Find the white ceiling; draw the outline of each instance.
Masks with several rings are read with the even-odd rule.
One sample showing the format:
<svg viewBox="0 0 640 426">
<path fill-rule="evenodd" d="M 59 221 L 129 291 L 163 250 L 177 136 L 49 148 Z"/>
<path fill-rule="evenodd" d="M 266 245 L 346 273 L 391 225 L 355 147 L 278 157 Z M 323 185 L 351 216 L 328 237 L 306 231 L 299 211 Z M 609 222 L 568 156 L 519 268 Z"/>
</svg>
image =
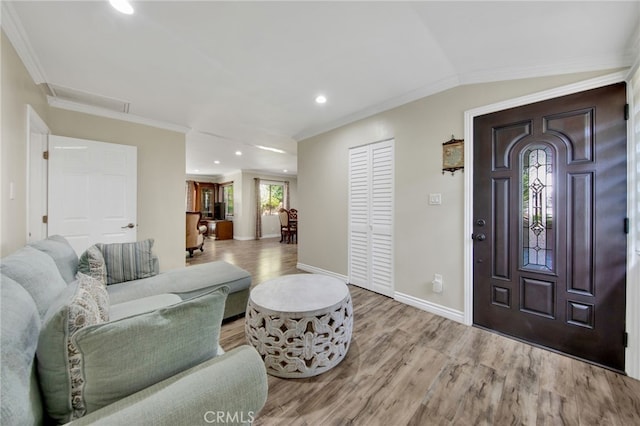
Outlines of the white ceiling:
<svg viewBox="0 0 640 426">
<path fill-rule="evenodd" d="M 471 1 L 373 2 L 310 2 L 131 1 L 136 13 L 130 16 L 119 14 L 105 1 L 2 1 L 2 25 L 35 81 L 129 103 L 128 112 L 104 113 L 187 132 L 187 174 L 219 175 L 240 169 L 280 174 L 297 174 L 296 141 L 354 120 L 460 84 L 631 66 L 638 55 L 640 1 L 500 2 Z M 55 105 L 89 110 L 60 98 Z M 285 154 L 259 150 L 256 144 L 282 149 Z M 314 98 L 322 92 L 329 99 L 325 105 L 315 104 Z"/>
</svg>

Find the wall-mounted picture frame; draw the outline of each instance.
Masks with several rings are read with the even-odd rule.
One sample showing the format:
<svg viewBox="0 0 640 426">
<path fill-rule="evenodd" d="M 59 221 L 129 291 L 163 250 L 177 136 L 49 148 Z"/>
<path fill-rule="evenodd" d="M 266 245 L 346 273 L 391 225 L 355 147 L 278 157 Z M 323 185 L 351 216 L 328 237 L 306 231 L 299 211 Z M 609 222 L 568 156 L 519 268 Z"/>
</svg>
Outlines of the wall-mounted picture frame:
<svg viewBox="0 0 640 426">
<path fill-rule="evenodd" d="M 451 172 L 453 176 L 455 171 L 464 169 L 464 139 L 455 139 L 452 134 L 452 139 L 443 143 L 443 164 L 442 171 L 443 175 L 447 171 Z"/>
</svg>

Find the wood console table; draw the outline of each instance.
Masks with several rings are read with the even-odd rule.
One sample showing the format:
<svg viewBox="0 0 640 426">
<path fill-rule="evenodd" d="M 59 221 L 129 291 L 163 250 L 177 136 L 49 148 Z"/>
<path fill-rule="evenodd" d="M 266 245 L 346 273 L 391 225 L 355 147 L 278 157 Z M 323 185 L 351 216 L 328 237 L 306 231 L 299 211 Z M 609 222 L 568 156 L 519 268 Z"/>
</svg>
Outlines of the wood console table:
<svg viewBox="0 0 640 426">
<path fill-rule="evenodd" d="M 207 229 L 206 235 L 209 236 L 215 234 L 217 240 L 224 240 L 233 239 L 233 221 L 225 220 L 214 220 L 209 219 L 205 220 L 201 220 L 199 225 L 205 225 Z"/>
<path fill-rule="evenodd" d="M 233 239 L 233 221 L 225 220 L 215 220 L 215 230 L 216 240 L 224 240 Z"/>
</svg>

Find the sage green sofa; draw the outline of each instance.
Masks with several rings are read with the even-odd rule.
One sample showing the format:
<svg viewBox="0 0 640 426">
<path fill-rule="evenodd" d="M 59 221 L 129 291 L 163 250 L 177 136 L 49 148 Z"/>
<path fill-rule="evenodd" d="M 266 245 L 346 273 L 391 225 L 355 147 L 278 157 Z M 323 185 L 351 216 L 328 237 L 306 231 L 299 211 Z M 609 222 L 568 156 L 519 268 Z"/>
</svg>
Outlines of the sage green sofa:
<svg viewBox="0 0 640 426">
<path fill-rule="evenodd" d="M 222 318 L 244 313 L 244 307 L 235 306 L 227 312 L 225 305 L 233 293 L 240 293 L 234 304 L 241 304 L 243 290 L 248 292 L 250 277 L 246 271 L 224 262 L 217 262 L 160 273 L 149 277 L 106 286 L 90 274 L 78 273 L 78 258 L 64 237 L 54 236 L 22 248 L 0 261 L 1 378 L 0 383 L 1 425 L 74 424 L 147 425 L 249 424 L 267 401 L 267 377 L 262 359 L 252 347 L 245 345 L 225 353 L 218 343 Z"/>
</svg>

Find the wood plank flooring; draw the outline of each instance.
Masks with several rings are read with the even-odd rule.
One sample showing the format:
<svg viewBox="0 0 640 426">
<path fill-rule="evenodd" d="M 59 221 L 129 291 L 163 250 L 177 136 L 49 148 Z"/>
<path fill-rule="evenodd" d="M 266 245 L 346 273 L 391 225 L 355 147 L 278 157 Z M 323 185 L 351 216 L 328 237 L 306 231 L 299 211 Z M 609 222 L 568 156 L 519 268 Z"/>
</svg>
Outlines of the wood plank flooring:
<svg viewBox="0 0 640 426">
<path fill-rule="evenodd" d="M 252 287 L 270 278 L 288 274 L 302 273 L 304 272 L 296 269 L 297 259 L 297 244 L 287 244 L 279 243 L 279 238 L 241 241 L 237 240 L 215 240 L 211 238 L 205 238 L 204 252 L 197 250 L 191 258 L 185 250 L 187 266 L 219 260 L 224 260 L 248 271 L 252 277 Z"/>
<path fill-rule="evenodd" d="M 322 375 L 305 379 L 283 379 L 269 376 L 269 395 L 266 405 L 256 418 L 257 425 L 640 425 L 640 382 L 622 375 L 480 329 L 463 325 L 350 285 L 354 308 L 354 329 L 350 349 L 342 363 Z M 280 244 L 277 239 L 257 241 L 209 241 L 202 256 L 195 254 L 190 263 L 224 259 L 248 270 L 254 277 L 254 285 L 271 277 L 296 272 L 297 246 Z M 222 325 L 221 344 L 226 350 L 246 343 L 244 332 L 244 317 Z"/>
</svg>

